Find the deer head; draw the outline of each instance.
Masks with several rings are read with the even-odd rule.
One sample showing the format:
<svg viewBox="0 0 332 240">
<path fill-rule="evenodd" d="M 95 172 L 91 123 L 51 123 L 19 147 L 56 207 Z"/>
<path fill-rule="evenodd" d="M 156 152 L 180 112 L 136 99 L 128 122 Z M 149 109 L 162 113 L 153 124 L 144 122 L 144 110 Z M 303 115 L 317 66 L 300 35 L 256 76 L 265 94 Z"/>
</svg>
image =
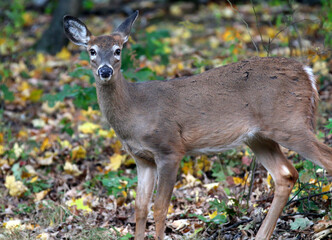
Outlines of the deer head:
<svg viewBox="0 0 332 240">
<path fill-rule="evenodd" d="M 76 45 L 84 46 L 87 50 L 90 56 L 90 64 L 97 81 L 102 84 L 108 84 L 111 82 L 112 76 L 116 76 L 120 73 L 121 63 L 121 53 L 123 46 L 127 41 L 133 24 L 138 16 L 138 11 L 136 11 L 121 24 L 116 28 L 114 32 L 109 35 L 105 35 L 94 37 L 83 22 L 76 18 L 71 16 L 64 16 L 63 23 L 64 21 L 64 30 L 67 37 Z"/>
</svg>

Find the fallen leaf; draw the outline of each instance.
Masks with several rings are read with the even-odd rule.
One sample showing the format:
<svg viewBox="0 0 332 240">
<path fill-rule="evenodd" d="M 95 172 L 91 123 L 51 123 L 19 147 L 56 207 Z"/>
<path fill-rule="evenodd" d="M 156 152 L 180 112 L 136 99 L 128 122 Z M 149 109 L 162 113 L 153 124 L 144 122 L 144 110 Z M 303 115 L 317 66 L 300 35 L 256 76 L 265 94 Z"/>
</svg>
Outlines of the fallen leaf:
<svg viewBox="0 0 332 240">
<path fill-rule="evenodd" d="M 184 228 L 188 226 L 189 226 L 190 223 L 189 220 L 185 219 L 182 219 L 178 220 L 174 220 L 172 224 L 171 223 L 172 228 L 173 228 L 178 231 L 179 230 Z"/>
<path fill-rule="evenodd" d="M 63 47 L 60 52 L 59 51 L 56 55 L 57 58 L 64 60 L 69 60 L 71 58 L 71 54 L 66 47 Z"/>
<path fill-rule="evenodd" d="M 216 217 L 218 213 L 219 212 L 215 211 L 211 214 L 209 214 L 209 218 L 212 219 Z"/>
<path fill-rule="evenodd" d="M 49 151 L 45 152 L 45 153 L 43 157 L 39 157 L 38 156 L 37 161 L 39 164 L 44 166 L 51 165 L 53 162 L 54 153 L 53 153 Z"/>
<path fill-rule="evenodd" d="M 3 153 L 4 155 L 5 149 L 6 148 L 2 145 L 0 145 L 0 157 Z"/>
<path fill-rule="evenodd" d="M 6 176 L 5 185 L 5 187 L 9 190 L 9 194 L 12 196 L 16 197 L 20 197 L 28 190 L 26 186 L 20 181 L 16 181 L 14 176 L 12 175 L 8 176 Z"/>
<path fill-rule="evenodd" d="M 331 184 L 325 185 L 322 187 L 322 192 L 326 192 L 330 190 L 332 186 L 332 182 Z M 326 195 L 324 195 L 321 197 L 325 200 L 328 200 L 330 198 Z"/>
<path fill-rule="evenodd" d="M 72 155 L 72 160 L 76 160 L 83 159 L 86 157 L 86 151 L 84 147 L 82 146 L 78 146 L 74 148 L 73 148 L 71 153 Z"/>
<path fill-rule="evenodd" d="M 76 177 L 82 174 L 82 171 L 79 170 L 77 165 L 75 164 L 69 163 L 71 162 L 66 161 L 65 166 L 64 164 L 64 168 L 65 172 Z"/>
<path fill-rule="evenodd" d="M 95 124 L 91 122 L 86 122 L 83 124 L 78 126 L 78 130 L 83 133 L 86 134 L 90 134 L 95 133 L 96 130 L 101 128 L 100 125 Z"/>
<path fill-rule="evenodd" d="M 13 150 L 16 158 L 19 158 L 23 152 L 24 148 L 23 149 L 23 144 L 22 146 L 18 146 L 20 145 L 16 142 L 14 145 Z"/>
<path fill-rule="evenodd" d="M 85 197 L 80 197 L 82 198 L 74 199 L 73 199 L 67 202 L 67 205 L 70 206 L 77 206 L 75 207 L 79 210 L 83 210 L 87 212 L 91 212 L 92 210 L 89 206 L 84 204 Z"/>
<path fill-rule="evenodd" d="M 3 225 L 6 229 L 11 230 L 13 230 L 21 227 L 22 225 L 21 220 L 17 219 L 13 219 L 15 220 L 10 220 L 6 222 L 3 223 Z"/>
<path fill-rule="evenodd" d="M 40 149 L 41 151 L 42 152 L 43 152 L 47 149 L 51 147 L 51 142 L 50 144 L 49 138 L 46 137 L 43 141 L 43 142 Z"/>
<path fill-rule="evenodd" d="M 50 240 L 51 238 L 50 234 L 48 233 L 42 233 L 38 235 L 37 235 L 36 239 L 45 240 Z"/>
<path fill-rule="evenodd" d="M 38 202 L 44 199 L 50 190 L 48 189 L 46 190 L 44 190 L 35 194 L 34 201 L 34 202 Z"/>
<path fill-rule="evenodd" d="M 121 155 L 116 153 L 114 154 L 110 157 L 110 163 L 109 166 L 108 164 L 109 170 L 115 171 L 119 169 L 121 165 L 124 161 L 126 159 L 126 155 Z"/>
</svg>

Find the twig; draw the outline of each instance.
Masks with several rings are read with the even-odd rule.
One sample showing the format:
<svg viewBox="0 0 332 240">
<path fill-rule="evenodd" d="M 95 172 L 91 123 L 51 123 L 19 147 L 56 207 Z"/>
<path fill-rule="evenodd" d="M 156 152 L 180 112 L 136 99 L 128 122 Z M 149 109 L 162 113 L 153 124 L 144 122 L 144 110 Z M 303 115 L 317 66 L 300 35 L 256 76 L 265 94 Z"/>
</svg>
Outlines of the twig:
<svg viewBox="0 0 332 240">
<path fill-rule="evenodd" d="M 295 212 L 297 213 L 293 213 L 280 216 L 281 219 L 287 218 L 293 216 L 301 215 L 306 216 L 321 217 L 327 214 L 321 213 L 305 212 L 306 213 Z"/>
<path fill-rule="evenodd" d="M 291 26 L 301 22 L 307 21 L 312 22 L 319 22 L 319 20 L 303 19 L 300 20 L 291 22 L 290 24 L 289 22 L 289 25 L 283 28 L 273 37 L 269 43 L 269 44 L 273 44 L 272 43 L 278 36 L 278 35 L 284 31 Z"/>
<path fill-rule="evenodd" d="M 247 23 L 242 17 L 239 13 L 239 15 L 241 20 L 246 26 L 248 33 L 255 48 L 257 53 L 259 52 L 259 51 L 256 44 L 253 39 L 252 35 L 251 35 L 249 27 Z M 227 1 L 230 5 L 233 11 L 240 13 L 239 12 L 239 11 L 233 7 L 232 2 L 231 4 L 230 0 L 227 0 Z"/>
<path fill-rule="evenodd" d="M 251 0 L 252 8 L 253 9 L 256 21 L 256 27 L 259 33 L 261 40 L 262 45 L 266 52 L 267 52 L 267 56 L 269 56 L 269 48 L 270 50 L 269 46 L 267 49 L 264 45 L 264 43 L 261 31 L 260 30 L 258 23 L 258 19 L 256 11 L 254 5 L 253 0 Z"/>
<path fill-rule="evenodd" d="M 254 157 L 252 161 L 251 175 L 251 179 L 249 189 L 247 200 L 247 207 L 249 206 L 249 202 L 252 191 L 255 174 L 256 166 L 256 157 Z"/>
<path fill-rule="evenodd" d="M 294 200 L 290 200 L 286 205 L 286 206 L 292 203 L 304 200 L 311 199 L 311 198 L 319 196 L 324 195 L 331 193 L 332 193 L 332 190 L 324 192 L 311 195 L 304 197 Z"/>
</svg>

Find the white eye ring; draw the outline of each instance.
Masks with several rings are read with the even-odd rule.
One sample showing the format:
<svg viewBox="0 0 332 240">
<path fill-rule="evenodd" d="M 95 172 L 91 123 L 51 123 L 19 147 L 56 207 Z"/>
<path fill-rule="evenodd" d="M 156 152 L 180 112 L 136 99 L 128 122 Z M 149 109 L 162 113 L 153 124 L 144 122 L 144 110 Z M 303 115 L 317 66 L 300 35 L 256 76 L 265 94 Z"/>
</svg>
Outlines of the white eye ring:
<svg viewBox="0 0 332 240">
<path fill-rule="evenodd" d="M 121 48 L 117 45 L 113 45 L 112 49 L 115 59 L 120 60 L 121 52 Z M 117 54 L 117 51 L 120 50 L 119 54 Z"/>
<path fill-rule="evenodd" d="M 121 52 L 120 48 L 119 48 L 115 50 L 114 53 L 115 56 L 120 56 Z"/>
<path fill-rule="evenodd" d="M 95 49 L 91 48 L 89 51 L 91 56 L 96 56 L 97 53 Z"/>
</svg>

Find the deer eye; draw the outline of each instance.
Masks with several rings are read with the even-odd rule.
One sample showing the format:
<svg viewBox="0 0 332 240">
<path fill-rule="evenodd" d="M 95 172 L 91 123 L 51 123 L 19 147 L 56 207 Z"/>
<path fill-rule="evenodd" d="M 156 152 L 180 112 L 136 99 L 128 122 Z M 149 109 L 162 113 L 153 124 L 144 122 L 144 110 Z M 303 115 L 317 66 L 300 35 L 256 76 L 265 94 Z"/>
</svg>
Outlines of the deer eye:
<svg viewBox="0 0 332 240">
<path fill-rule="evenodd" d="M 90 49 L 89 51 L 91 55 L 91 56 L 95 56 L 96 55 L 96 51 L 94 49 Z"/>
<path fill-rule="evenodd" d="M 116 49 L 114 53 L 116 56 L 119 56 L 121 52 L 121 50 L 120 49 Z"/>
</svg>

